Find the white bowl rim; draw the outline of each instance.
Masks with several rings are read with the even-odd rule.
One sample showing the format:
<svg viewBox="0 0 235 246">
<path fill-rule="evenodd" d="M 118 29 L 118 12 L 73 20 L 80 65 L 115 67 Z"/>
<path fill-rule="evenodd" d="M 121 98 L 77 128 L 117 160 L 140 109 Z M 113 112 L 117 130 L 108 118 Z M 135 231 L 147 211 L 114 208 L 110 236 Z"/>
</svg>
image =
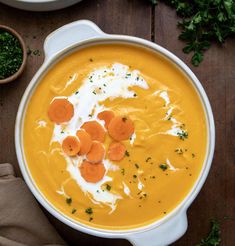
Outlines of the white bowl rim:
<svg viewBox="0 0 235 246">
<path fill-rule="evenodd" d="M 215 142 L 215 130 L 213 114 L 208 98 L 200 82 L 188 66 L 171 52 L 160 46 L 147 40 L 131 36 L 121 35 L 114 35 L 104 34 L 103 37 L 93 38 L 88 39 L 63 49 L 50 59 L 49 58 L 44 62 L 27 87 L 21 101 L 17 115 L 15 129 L 15 143 L 17 156 L 22 173 L 26 182 L 34 195 L 41 204 L 52 214 L 58 219 L 69 226 L 73 228 L 92 235 L 97 236 L 111 238 L 124 238 L 131 234 L 148 231 L 153 229 L 168 221 L 174 216 L 180 212 L 185 213 L 201 189 L 205 181 L 210 169 L 213 157 Z M 171 61 L 189 77 L 197 92 L 198 92 L 201 99 L 207 120 L 208 128 L 208 140 L 207 153 L 202 170 L 192 189 L 177 207 L 167 215 L 161 219 L 147 225 L 132 229 L 118 230 L 101 229 L 83 224 L 72 219 L 65 215 L 61 212 L 56 210 L 46 199 L 36 186 L 34 186 L 33 180 L 30 176 L 30 174 L 27 170 L 27 166 L 20 148 L 22 144 L 21 140 L 22 136 L 22 122 L 24 119 L 24 114 L 26 110 L 26 104 L 32 95 L 35 88 L 40 82 L 42 77 L 46 72 L 49 69 L 63 57 L 85 45 L 95 45 L 99 42 L 103 43 L 108 42 L 114 42 L 134 44 L 151 49 L 155 52 L 159 53 Z"/>
</svg>

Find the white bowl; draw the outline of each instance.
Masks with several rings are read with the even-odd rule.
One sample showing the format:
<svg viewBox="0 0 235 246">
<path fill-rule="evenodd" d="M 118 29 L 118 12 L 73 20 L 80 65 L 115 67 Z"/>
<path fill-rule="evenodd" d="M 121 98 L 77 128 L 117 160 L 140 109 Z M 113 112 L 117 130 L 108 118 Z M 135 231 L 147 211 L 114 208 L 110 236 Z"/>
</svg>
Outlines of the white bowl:
<svg viewBox="0 0 235 246">
<path fill-rule="evenodd" d="M 82 0 L 0 0 L 0 2 L 10 6 L 24 10 L 35 11 L 49 11 L 61 9 L 72 5 L 81 1 Z"/>
<path fill-rule="evenodd" d="M 140 246 L 159 246 L 167 245 L 173 242 L 183 235 L 187 228 L 187 218 L 186 213 L 188 208 L 196 197 L 205 181 L 209 171 L 213 157 L 215 140 L 215 132 L 214 121 L 211 107 L 205 92 L 200 82 L 189 68 L 178 58 L 169 51 L 154 43 L 135 37 L 120 35 L 110 35 L 103 32 L 92 22 L 86 20 L 82 20 L 71 23 L 60 28 L 49 35 L 46 39 L 44 44 L 45 60 L 41 67 L 35 75 L 26 90 L 21 101 L 16 119 L 15 134 L 15 143 L 17 156 L 22 173 L 27 184 L 38 201 L 52 214 L 58 219 L 69 226 L 82 232 L 101 237 L 114 238 L 123 238 L 129 240 L 133 245 Z M 174 210 L 163 218 L 149 225 L 135 229 L 125 230 L 111 230 L 99 229 L 88 226 L 74 220 L 63 214 L 54 207 L 42 194 L 34 182 L 27 165 L 24 154 L 22 137 L 25 113 L 27 105 L 37 85 L 39 84 L 42 77 L 55 62 L 64 57 L 75 50 L 82 48 L 82 47 L 100 43 L 127 43 L 140 46 L 145 47 L 161 54 L 174 63 L 189 77 L 202 102 L 205 112 L 208 131 L 208 140 L 206 158 L 200 174 L 189 194 L 185 198 Z"/>
</svg>

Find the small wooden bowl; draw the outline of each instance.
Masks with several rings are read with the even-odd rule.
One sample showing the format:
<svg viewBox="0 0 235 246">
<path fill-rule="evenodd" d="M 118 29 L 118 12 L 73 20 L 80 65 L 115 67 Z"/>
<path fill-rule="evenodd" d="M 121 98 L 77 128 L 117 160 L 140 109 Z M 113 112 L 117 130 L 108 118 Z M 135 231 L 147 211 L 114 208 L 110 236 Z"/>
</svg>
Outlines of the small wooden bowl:
<svg viewBox="0 0 235 246">
<path fill-rule="evenodd" d="M 0 24 L 0 29 L 5 30 L 10 33 L 14 35 L 19 41 L 23 52 L 23 60 L 21 65 L 17 72 L 12 75 L 11 76 L 4 79 L 0 79 L 0 84 L 2 84 L 10 82 L 14 80 L 19 77 L 22 73 L 26 65 L 27 55 L 26 45 L 25 44 L 21 36 L 13 29 L 7 26 L 1 25 Z"/>
</svg>

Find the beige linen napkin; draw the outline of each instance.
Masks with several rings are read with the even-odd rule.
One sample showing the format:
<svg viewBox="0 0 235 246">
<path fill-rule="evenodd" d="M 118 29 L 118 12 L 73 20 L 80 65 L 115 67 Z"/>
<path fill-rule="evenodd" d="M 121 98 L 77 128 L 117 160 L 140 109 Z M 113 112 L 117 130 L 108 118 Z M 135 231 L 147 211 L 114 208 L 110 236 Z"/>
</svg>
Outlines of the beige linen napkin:
<svg viewBox="0 0 235 246">
<path fill-rule="evenodd" d="M 49 222 L 43 213 L 22 179 L 14 176 L 14 171 L 12 165 L 7 163 L 0 164 L 0 246 L 39 246 L 43 245 L 52 246 L 66 245 Z"/>
</svg>

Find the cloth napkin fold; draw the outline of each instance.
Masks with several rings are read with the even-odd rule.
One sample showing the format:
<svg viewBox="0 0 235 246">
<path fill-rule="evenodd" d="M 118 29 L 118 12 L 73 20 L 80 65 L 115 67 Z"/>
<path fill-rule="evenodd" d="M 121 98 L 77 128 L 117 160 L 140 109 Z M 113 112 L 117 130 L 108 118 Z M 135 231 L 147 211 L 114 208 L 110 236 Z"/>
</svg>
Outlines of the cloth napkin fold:
<svg viewBox="0 0 235 246">
<path fill-rule="evenodd" d="M 31 193 L 22 179 L 15 177 L 13 166 L 8 163 L 0 164 L 0 246 L 61 246 L 66 244 L 49 222 L 45 216 Z"/>
</svg>

